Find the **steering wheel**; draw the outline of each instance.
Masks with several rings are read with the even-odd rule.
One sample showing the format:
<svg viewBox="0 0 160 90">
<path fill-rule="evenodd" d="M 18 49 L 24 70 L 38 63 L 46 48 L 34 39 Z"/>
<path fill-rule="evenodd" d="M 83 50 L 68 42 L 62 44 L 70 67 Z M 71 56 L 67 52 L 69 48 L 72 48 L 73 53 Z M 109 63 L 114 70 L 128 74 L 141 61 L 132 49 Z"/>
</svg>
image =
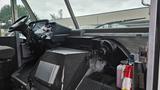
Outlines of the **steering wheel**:
<svg viewBox="0 0 160 90">
<path fill-rule="evenodd" d="M 21 31 L 22 29 L 26 29 L 27 27 L 26 23 L 28 20 L 28 16 L 23 16 L 17 20 L 13 23 L 9 29 L 9 32 L 17 31 Z"/>
</svg>

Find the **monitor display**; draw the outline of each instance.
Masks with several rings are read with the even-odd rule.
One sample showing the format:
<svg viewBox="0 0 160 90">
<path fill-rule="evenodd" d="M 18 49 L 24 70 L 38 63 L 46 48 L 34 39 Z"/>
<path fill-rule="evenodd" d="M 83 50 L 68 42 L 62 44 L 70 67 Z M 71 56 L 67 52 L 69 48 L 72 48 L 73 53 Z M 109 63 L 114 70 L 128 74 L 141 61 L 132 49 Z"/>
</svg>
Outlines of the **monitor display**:
<svg viewBox="0 0 160 90">
<path fill-rule="evenodd" d="M 37 69 L 35 76 L 37 78 L 49 84 L 53 84 L 55 80 L 57 74 L 60 67 L 59 65 L 54 64 L 43 61 L 40 61 L 40 62 Z"/>
</svg>

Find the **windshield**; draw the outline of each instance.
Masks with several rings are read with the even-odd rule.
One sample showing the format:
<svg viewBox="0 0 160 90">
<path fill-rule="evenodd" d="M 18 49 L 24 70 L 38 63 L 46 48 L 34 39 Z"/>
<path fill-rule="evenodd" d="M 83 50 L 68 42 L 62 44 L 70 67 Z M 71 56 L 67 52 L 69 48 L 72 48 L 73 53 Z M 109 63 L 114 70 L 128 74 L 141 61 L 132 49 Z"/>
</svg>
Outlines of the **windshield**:
<svg viewBox="0 0 160 90">
<path fill-rule="evenodd" d="M 56 19 L 67 17 L 69 17 L 69 14 L 67 9 L 63 0 L 27 0 L 29 4 L 39 19 L 48 19 L 50 20 L 55 18 Z"/>
<path fill-rule="evenodd" d="M 80 28 L 94 28 L 102 24 L 118 21 L 128 20 L 133 19 L 140 18 L 144 18 L 145 22 L 147 20 L 149 20 L 149 9 L 141 4 L 141 0 L 69 0 L 70 2 L 76 17 L 78 22 L 80 26 Z M 52 21 L 54 21 L 65 26 L 72 28 L 74 28 L 74 26 L 69 14 L 66 6 L 64 0 L 27 0 L 33 11 L 39 19 L 48 19 Z M 146 4 L 147 3 L 150 3 L 150 0 L 144 0 Z"/>
</svg>

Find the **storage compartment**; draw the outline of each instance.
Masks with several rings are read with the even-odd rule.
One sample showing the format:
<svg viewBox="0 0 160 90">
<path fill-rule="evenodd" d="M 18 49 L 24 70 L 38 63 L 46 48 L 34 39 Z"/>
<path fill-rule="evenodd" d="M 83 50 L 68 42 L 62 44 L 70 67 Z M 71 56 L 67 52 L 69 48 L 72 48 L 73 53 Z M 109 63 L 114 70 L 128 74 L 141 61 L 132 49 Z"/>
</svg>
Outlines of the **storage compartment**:
<svg viewBox="0 0 160 90">
<path fill-rule="evenodd" d="M 62 85 L 63 85 L 64 90 L 74 90 L 84 75 L 88 68 L 88 64 L 86 58 L 86 57 L 88 54 L 88 52 L 86 51 L 74 49 L 68 48 L 56 48 L 58 49 L 53 49 L 46 51 L 44 55 L 40 58 L 40 61 L 34 75 L 35 79 L 35 87 L 39 89 L 40 90 L 45 90 L 42 88 L 48 88 L 47 90 L 51 89 L 60 90 Z"/>
</svg>

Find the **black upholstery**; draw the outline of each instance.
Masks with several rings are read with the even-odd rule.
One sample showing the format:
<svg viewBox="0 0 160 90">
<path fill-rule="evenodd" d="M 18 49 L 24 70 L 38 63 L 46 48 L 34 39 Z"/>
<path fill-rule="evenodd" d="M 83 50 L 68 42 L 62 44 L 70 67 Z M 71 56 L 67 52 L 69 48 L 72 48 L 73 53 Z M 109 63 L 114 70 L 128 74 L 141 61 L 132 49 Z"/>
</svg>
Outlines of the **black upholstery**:
<svg viewBox="0 0 160 90">
<path fill-rule="evenodd" d="M 5 59 L 12 58 L 14 56 L 15 52 L 13 48 L 6 46 L 0 46 L 0 59 Z"/>
</svg>

